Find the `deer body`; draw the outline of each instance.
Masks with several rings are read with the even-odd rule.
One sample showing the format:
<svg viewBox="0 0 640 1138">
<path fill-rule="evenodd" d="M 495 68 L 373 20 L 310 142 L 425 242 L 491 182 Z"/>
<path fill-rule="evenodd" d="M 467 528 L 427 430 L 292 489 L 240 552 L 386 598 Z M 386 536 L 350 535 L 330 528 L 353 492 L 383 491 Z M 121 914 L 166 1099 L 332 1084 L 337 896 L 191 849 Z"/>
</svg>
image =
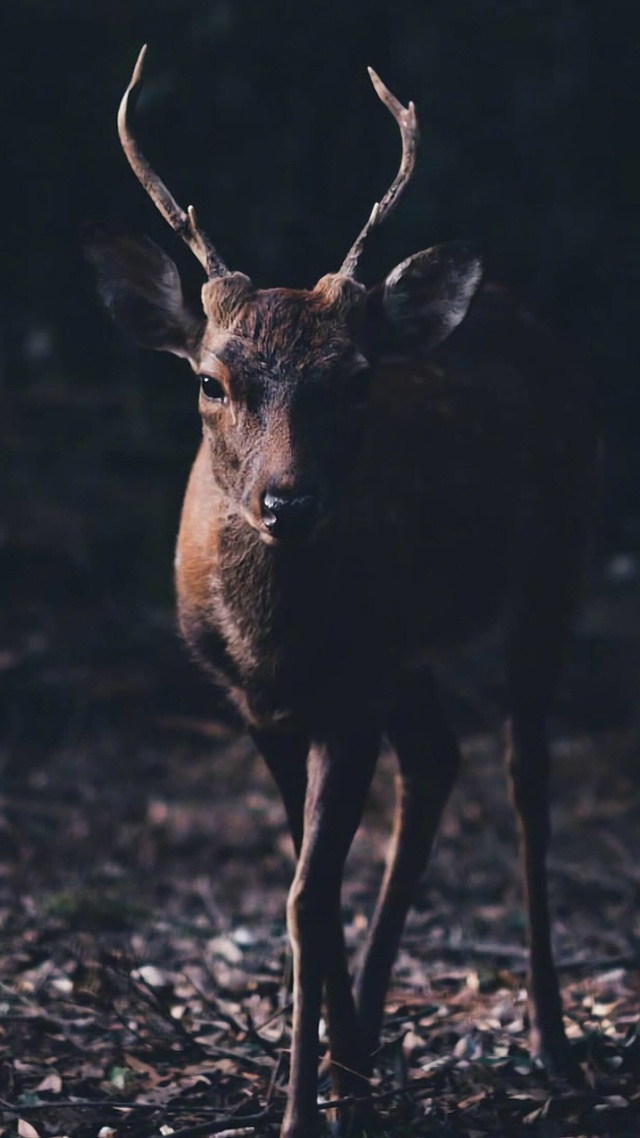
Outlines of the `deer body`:
<svg viewBox="0 0 640 1138">
<path fill-rule="evenodd" d="M 205 436 L 187 488 L 177 548 L 176 575 L 181 629 L 198 660 L 230 689 L 248 723 L 257 728 L 288 723 L 310 729 L 330 716 L 360 716 L 367 704 L 375 708 L 386 699 L 395 675 L 437 656 L 438 650 L 486 628 L 517 591 L 534 478 L 527 456 L 527 426 L 532 412 L 526 385 L 514 362 L 498 358 L 496 329 L 481 358 L 474 342 L 481 338 L 486 320 L 481 297 L 460 331 L 454 354 L 445 343 L 431 359 L 383 369 L 374 378 L 367 407 L 359 412 L 334 516 L 306 543 L 268 547 L 217 484 Z M 280 327 L 261 319 L 261 334 L 276 351 Z M 300 336 L 294 350 L 303 362 L 309 351 L 305 329 L 298 324 Z M 490 291 L 485 306 L 502 305 L 513 321 L 508 299 Z M 268 292 L 255 302 L 269 313 Z"/>
<path fill-rule="evenodd" d="M 337 272 L 323 277 L 312 291 L 256 290 L 246 276 L 228 270 L 200 227 L 192 208 L 183 212 L 138 149 L 130 128 L 131 104 L 141 83 L 142 53 L 119 111 L 119 133 L 130 164 L 159 209 L 194 252 L 208 273 L 198 314 L 185 303 L 176 266 L 155 244 L 119 235 L 97 236 L 88 249 L 107 308 L 141 344 L 185 357 L 199 378 L 203 439 L 187 487 L 177 547 L 176 574 L 180 627 L 197 660 L 228 689 L 281 791 L 297 854 L 297 866 L 286 910 L 294 964 L 290 1083 L 281 1138 L 308 1138 L 318 1130 L 316 1092 L 318 1024 L 324 990 L 334 1093 L 364 1097 L 380 1034 L 387 986 L 405 919 L 459 765 L 459 748 L 440 699 L 432 667 L 441 652 L 502 620 L 505 627 L 508 773 L 518 822 L 530 951 L 529 1011 L 533 1052 L 554 1069 L 567 1064 L 568 1049 L 551 949 L 545 864 L 548 841 L 549 714 L 590 525 L 595 443 L 585 383 L 544 329 L 498 288 L 481 284 L 481 262 L 475 250 L 462 242 L 438 246 L 407 258 L 371 291 L 354 278 L 365 236 L 393 208 L 412 171 L 417 137 L 415 109 L 403 108 L 372 72 L 375 89 L 400 126 L 404 150 L 400 171 Z M 340 913 L 342 872 L 385 734 L 396 753 L 399 771 L 394 831 L 385 875 L 354 983 L 347 965 Z M 372 1125 L 367 1108 L 341 1108 L 338 1120 L 347 1127 Z"/>
</svg>

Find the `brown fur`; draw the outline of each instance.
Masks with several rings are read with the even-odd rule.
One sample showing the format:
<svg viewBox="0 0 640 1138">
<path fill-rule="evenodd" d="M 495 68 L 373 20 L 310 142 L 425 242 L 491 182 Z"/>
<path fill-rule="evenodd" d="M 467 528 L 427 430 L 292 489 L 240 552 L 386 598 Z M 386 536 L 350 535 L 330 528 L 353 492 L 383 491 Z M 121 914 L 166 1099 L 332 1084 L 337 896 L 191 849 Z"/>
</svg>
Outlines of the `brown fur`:
<svg viewBox="0 0 640 1138">
<path fill-rule="evenodd" d="M 380 702 L 394 672 L 433 656 L 444 643 L 459 640 L 489 624 L 508 601 L 515 602 L 526 575 L 524 561 L 536 524 L 534 504 L 546 491 L 562 496 L 563 483 L 572 478 L 578 493 L 589 457 L 586 443 L 576 455 L 576 426 L 589 435 L 589 425 L 576 423 L 571 401 L 585 399 L 579 380 L 566 369 L 551 377 L 548 357 L 541 370 L 534 351 L 546 334 L 517 312 L 509 298 L 487 288 L 458 334 L 425 364 L 415 360 L 379 371 L 367 410 L 358 418 L 336 513 L 306 548 L 268 550 L 223 495 L 208 453 L 221 446 L 220 409 L 203 408 L 206 435 L 187 492 L 178 543 L 177 580 L 181 628 L 203 664 L 210 664 L 204 644 L 220 634 L 233 665 L 229 676 L 215 663 L 216 674 L 230 683 L 249 723 L 266 727 L 270 714 L 309 725 L 327 715 L 361 713 L 361 702 Z M 217 329 L 217 351 L 231 375 L 230 386 L 245 398 L 256 374 L 273 387 L 320 384 L 331 367 L 335 386 L 348 382 L 339 371 L 351 345 L 323 296 L 279 289 L 257 294 L 235 317 L 222 350 Z M 279 484 L 300 478 L 309 439 L 297 437 L 288 418 L 290 405 L 284 395 L 265 429 L 255 429 L 256 442 L 243 441 Z M 312 437 L 324 424 L 305 419 L 299 426 Z M 207 359 L 207 336 L 201 354 Z"/>
</svg>

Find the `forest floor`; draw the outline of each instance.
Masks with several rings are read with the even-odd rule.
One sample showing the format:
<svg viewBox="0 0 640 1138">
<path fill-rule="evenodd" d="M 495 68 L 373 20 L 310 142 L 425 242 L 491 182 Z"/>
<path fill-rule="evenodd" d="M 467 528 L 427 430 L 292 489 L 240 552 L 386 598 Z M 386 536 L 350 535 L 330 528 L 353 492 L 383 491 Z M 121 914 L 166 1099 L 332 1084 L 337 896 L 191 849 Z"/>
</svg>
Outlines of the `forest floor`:
<svg viewBox="0 0 640 1138">
<path fill-rule="evenodd" d="M 283 913 L 294 860 L 282 809 L 259 758 L 180 655 L 167 628 L 155 630 L 161 650 L 117 651 L 91 665 L 98 631 L 79 613 L 66 665 L 47 657 L 46 639 L 13 637 L 3 656 L 12 711 L 6 723 L 5 789 L 0 801 L 0 1130 L 23 1137 L 140 1138 L 158 1134 L 189 1138 L 208 1133 L 273 1135 L 284 1105 L 290 1023 L 290 964 Z M 475 709 L 466 725 L 463 774 L 444 818 L 434 856 L 406 930 L 390 989 L 373 1090 L 386 1134 L 553 1138 L 640 1134 L 640 793 L 636 733 L 601 724 L 556 731 L 550 874 L 554 940 L 564 999 L 566 1027 L 578 1060 L 579 1078 L 550 1080 L 530 1063 L 525 1025 L 525 954 L 514 823 L 507 800 L 497 734 Z M 393 760 L 383 754 L 366 815 L 349 858 L 343 896 L 347 943 L 354 955 L 363 941 L 383 864 L 392 802 Z M 597 652 L 585 665 L 585 676 L 597 672 Z M 579 683 L 582 707 L 592 697 Z M 319 1086 L 325 1108 L 330 1088 Z"/>
</svg>

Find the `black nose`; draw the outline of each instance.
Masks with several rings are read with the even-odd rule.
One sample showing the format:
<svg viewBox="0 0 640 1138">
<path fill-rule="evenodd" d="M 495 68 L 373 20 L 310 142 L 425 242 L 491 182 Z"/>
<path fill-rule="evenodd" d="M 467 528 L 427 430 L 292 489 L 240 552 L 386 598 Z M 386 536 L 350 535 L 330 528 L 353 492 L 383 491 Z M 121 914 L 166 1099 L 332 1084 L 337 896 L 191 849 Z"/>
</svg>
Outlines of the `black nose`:
<svg viewBox="0 0 640 1138">
<path fill-rule="evenodd" d="M 318 516 L 318 496 L 312 492 L 301 494 L 280 489 L 268 490 L 263 494 L 261 506 L 262 519 L 266 528 L 271 535 L 278 538 L 303 537 L 308 534 Z"/>
</svg>

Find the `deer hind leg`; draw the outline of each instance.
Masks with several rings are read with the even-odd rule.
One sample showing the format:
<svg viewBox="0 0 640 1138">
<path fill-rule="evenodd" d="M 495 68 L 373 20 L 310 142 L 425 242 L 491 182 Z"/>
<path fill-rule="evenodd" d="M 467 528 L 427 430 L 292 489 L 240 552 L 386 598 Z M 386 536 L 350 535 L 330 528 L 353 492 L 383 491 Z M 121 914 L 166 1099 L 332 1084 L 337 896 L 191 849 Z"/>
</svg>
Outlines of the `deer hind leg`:
<svg viewBox="0 0 640 1138">
<path fill-rule="evenodd" d="M 356 1000 L 365 1042 L 370 1056 L 378 1047 L 388 983 L 409 908 L 414 899 L 418 881 L 427 864 L 438 825 L 459 768 L 460 754 L 457 740 L 441 702 L 432 671 L 422 670 L 408 677 L 395 702 L 387 725 L 387 734 L 397 754 L 399 770 L 396 780 L 396 800 L 393 833 L 387 865 L 356 983 Z"/>
<path fill-rule="evenodd" d="M 532 1053 L 551 1073 L 571 1067 L 571 1051 L 564 1031 L 560 990 L 553 959 L 547 885 L 546 860 L 550 836 L 549 791 L 551 761 L 548 734 L 548 719 L 559 677 L 565 643 L 578 592 L 587 527 L 571 526 L 569 519 L 563 531 L 556 530 L 540 548 L 533 562 L 529 582 L 508 637 L 506 654 L 509 713 L 506 726 L 506 758 L 510 795 L 517 819 L 529 950 L 528 1005 Z"/>
<path fill-rule="evenodd" d="M 546 859 L 549 840 L 549 790 L 550 756 L 544 716 L 540 713 L 527 713 L 519 709 L 513 711 L 507 723 L 507 763 L 511 798 L 518 820 L 520 856 L 527 921 L 527 936 L 529 948 L 528 1009 L 532 1053 L 552 1073 L 565 1069 L 570 1060 L 570 1051 L 563 1024 L 561 997 L 553 959 L 547 888 Z"/>
<path fill-rule="evenodd" d="M 340 906 L 340 890 L 344 862 L 360 818 L 379 750 L 379 734 L 371 733 L 333 743 L 312 745 L 307 758 L 308 742 L 300 737 L 260 733 L 254 737 L 282 794 L 299 861 L 288 901 L 288 921 L 294 961 L 294 1011 L 289 1098 L 281 1135 L 287 1138 L 304 1138 L 317 1132 L 317 1038 L 322 985 L 325 981 L 333 1090 L 337 1097 L 368 1094 L 367 1067 L 346 958 Z M 350 1129 L 360 1118 L 370 1122 L 369 1111 L 343 1111 L 339 1120 L 342 1129 Z"/>
</svg>

